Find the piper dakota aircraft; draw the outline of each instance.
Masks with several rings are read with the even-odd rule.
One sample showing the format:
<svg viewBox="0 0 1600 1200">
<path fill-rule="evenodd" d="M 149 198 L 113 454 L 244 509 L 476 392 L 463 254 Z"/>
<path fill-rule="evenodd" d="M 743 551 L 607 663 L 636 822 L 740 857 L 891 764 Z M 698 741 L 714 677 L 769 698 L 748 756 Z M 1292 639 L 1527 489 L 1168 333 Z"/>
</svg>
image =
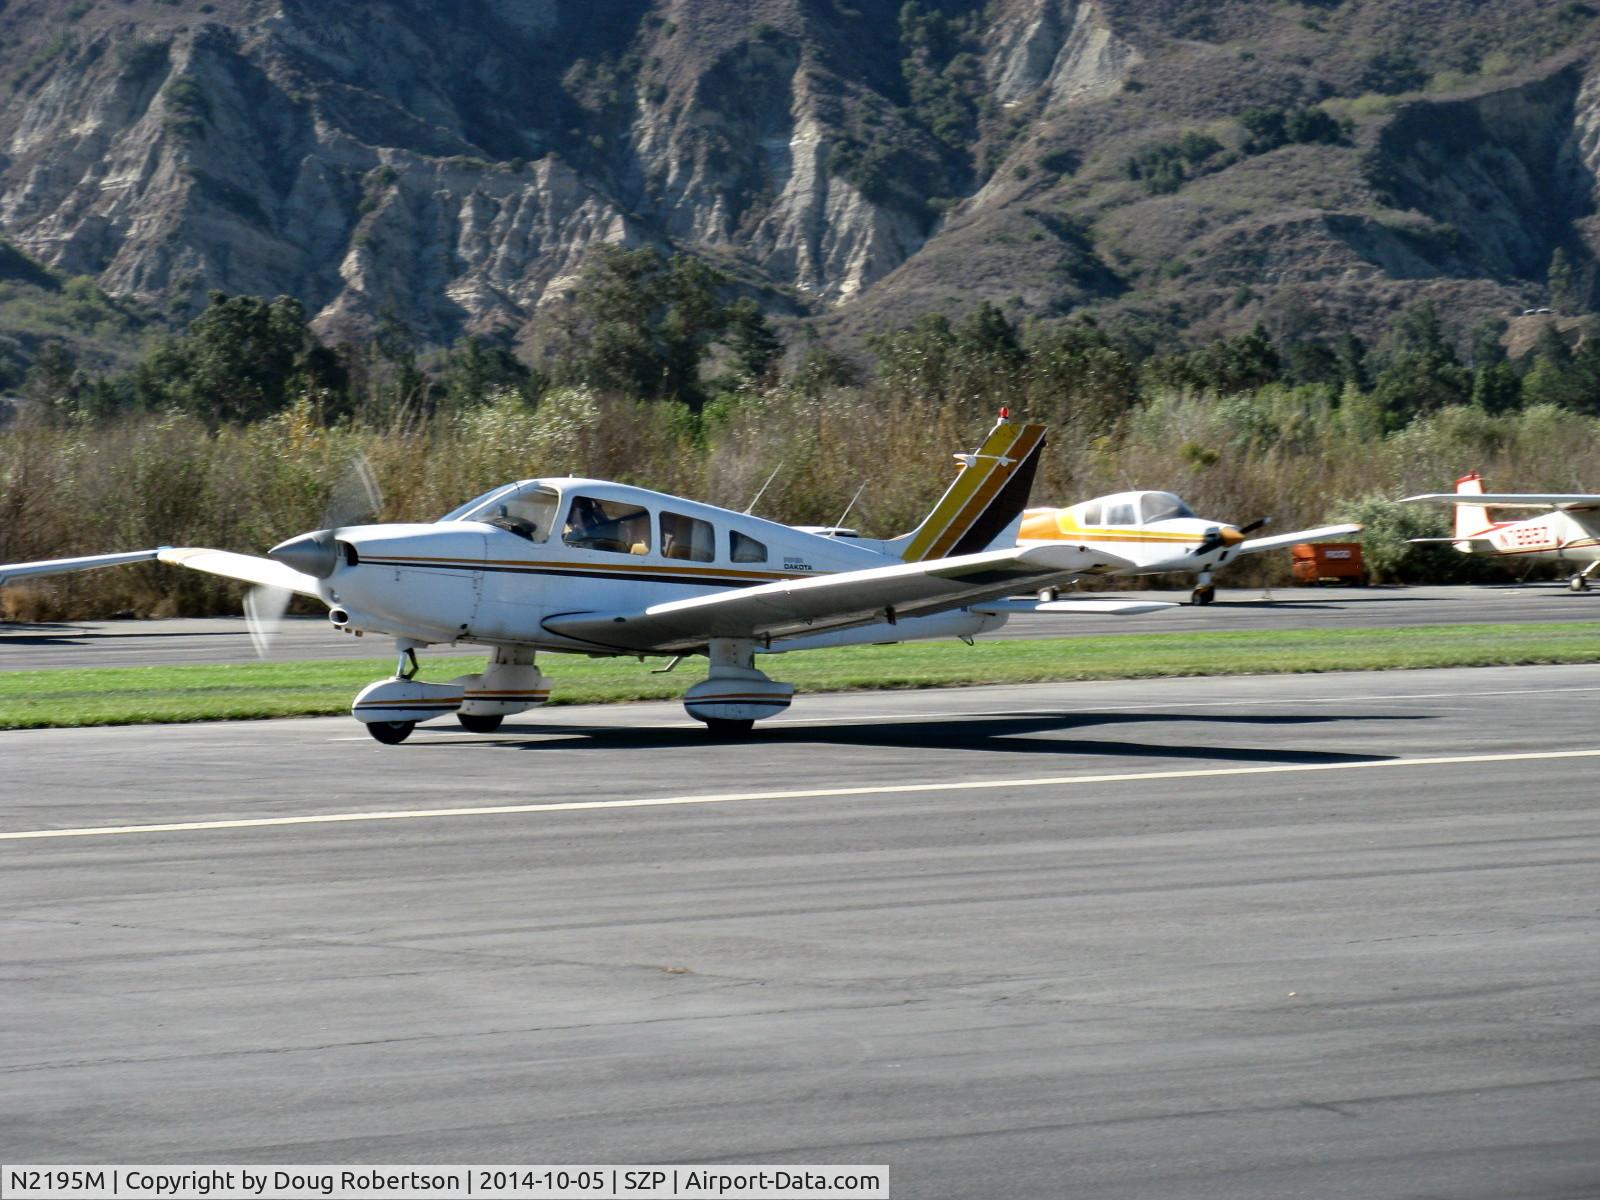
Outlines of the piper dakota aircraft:
<svg viewBox="0 0 1600 1200">
<path fill-rule="evenodd" d="M 1081 576 L 1134 568 L 1135 562 L 1086 542 L 1016 543 L 1016 533 L 1045 439 L 1043 426 L 1012 422 L 1005 410 L 976 453 L 958 455 L 959 474 L 916 530 L 887 541 L 829 536 L 638 487 L 582 478 L 536 478 L 505 484 L 426 524 L 377 524 L 323 529 L 290 538 L 259 557 L 212 549 L 172 548 L 0 566 L 0 582 L 153 559 L 254 584 L 246 613 L 280 611 L 292 592 L 322 601 L 340 631 L 393 635 L 397 658 L 393 676 L 368 684 L 353 701 L 352 713 L 380 743 L 403 742 L 418 723 L 453 714 L 469 732 L 493 732 L 504 717 L 546 702 L 552 684 L 535 663 L 539 650 L 606 656 L 708 656 L 709 676 L 686 690 L 684 708 L 716 734 L 737 735 L 789 707 L 795 686 L 770 679 L 755 666 L 755 653 L 975 635 L 993 630 L 1018 610 L 1137 613 L 1171 606 L 1160 602 L 1004 600 Z M 443 643 L 479 644 L 491 649 L 485 670 L 439 684 L 418 681 L 417 649 Z"/>
<path fill-rule="evenodd" d="M 1203 606 L 1214 601 L 1213 571 L 1225 563 L 1250 554 L 1301 543 L 1336 540 L 1362 531 L 1359 524 L 1333 525 L 1255 539 L 1246 536 L 1267 523 L 1265 517 L 1241 526 L 1199 518 L 1177 495 L 1160 491 L 1133 491 L 1104 496 L 1064 508 L 1035 508 L 1024 511 L 1019 544 L 1026 546 L 1065 544 L 1091 546 L 1116 556 L 1127 564 L 1107 573 L 1140 575 L 1173 572 L 1197 573 L 1190 603 Z"/>
<path fill-rule="evenodd" d="M 1402 502 L 1441 502 L 1455 505 L 1453 537 L 1412 539 L 1417 542 L 1450 542 L 1460 552 L 1524 557 L 1587 564 L 1569 579 L 1570 591 L 1587 591 L 1589 578 L 1600 566 L 1600 495 L 1573 493 L 1486 493 L 1481 476 L 1474 472 L 1457 479 L 1455 493 L 1425 494 L 1403 498 Z M 1547 509 L 1542 515 L 1515 521 L 1495 521 L 1490 516 L 1490 508 Z"/>
</svg>

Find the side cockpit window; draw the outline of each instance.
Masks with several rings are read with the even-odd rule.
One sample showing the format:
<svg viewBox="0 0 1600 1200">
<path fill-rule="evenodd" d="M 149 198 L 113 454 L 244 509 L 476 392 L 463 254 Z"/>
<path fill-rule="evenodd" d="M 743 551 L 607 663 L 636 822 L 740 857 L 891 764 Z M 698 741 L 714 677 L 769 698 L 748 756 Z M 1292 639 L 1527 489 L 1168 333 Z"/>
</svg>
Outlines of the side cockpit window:
<svg viewBox="0 0 1600 1200">
<path fill-rule="evenodd" d="M 1121 502 L 1107 505 L 1103 524 L 1117 526 L 1131 526 L 1138 523 L 1135 505 L 1130 502 Z"/>
<path fill-rule="evenodd" d="M 564 525 L 563 540 L 569 546 L 614 553 L 644 555 L 650 551 L 650 515 L 647 510 L 632 503 L 599 499 L 579 494 L 573 499 Z"/>
<path fill-rule="evenodd" d="M 715 556 L 715 529 L 709 522 L 680 514 L 665 511 L 660 514 L 661 552 L 664 558 L 704 562 L 714 561 Z"/>
<path fill-rule="evenodd" d="M 763 563 L 768 561 L 768 550 L 764 543 L 737 531 L 731 531 L 731 558 L 732 562 L 753 563 Z"/>
</svg>

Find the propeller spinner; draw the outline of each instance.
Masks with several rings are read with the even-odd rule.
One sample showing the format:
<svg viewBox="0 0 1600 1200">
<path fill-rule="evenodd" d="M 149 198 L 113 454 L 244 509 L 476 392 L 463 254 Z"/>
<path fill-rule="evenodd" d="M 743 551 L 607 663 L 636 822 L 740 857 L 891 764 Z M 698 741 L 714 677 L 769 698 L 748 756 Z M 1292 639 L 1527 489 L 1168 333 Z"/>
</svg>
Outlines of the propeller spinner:
<svg viewBox="0 0 1600 1200">
<path fill-rule="evenodd" d="M 337 537 L 341 527 L 376 513 L 382 507 L 382 495 L 370 466 L 362 454 L 352 458 L 332 489 L 323 516 L 325 528 L 285 540 L 267 552 L 268 557 L 314 578 L 325 579 L 339 566 L 342 557 Z M 265 657 L 292 596 L 286 589 L 259 585 L 247 592 L 244 607 L 250 634 L 259 656 Z"/>
<path fill-rule="evenodd" d="M 1224 547 L 1232 547 L 1245 541 L 1247 535 L 1261 528 L 1270 521 L 1270 517 L 1262 517 L 1242 526 L 1219 526 L 1208 530 L 1205 537 L 1193 552 L 1195 557 L 1202 557 Z"/>
</svg>

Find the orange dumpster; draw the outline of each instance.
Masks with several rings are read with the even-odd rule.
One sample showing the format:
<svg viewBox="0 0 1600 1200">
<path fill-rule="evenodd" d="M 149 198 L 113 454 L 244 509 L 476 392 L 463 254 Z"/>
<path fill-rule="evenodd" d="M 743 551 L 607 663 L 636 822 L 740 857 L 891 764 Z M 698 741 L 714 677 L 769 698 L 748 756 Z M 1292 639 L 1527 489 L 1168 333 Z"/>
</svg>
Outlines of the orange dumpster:
<svg viewBox="0 0 1600 1200">
<path fill-rule="evenodd" d="M 1352 586 L 1364 586 L 1367 582 L 1360 544 L 1344 542 L 1297 543 L 1291 547 L 1293 577 L 1296 583 L 1318 585 L 1333 582 L 1342 582 Z"/>
</svg>

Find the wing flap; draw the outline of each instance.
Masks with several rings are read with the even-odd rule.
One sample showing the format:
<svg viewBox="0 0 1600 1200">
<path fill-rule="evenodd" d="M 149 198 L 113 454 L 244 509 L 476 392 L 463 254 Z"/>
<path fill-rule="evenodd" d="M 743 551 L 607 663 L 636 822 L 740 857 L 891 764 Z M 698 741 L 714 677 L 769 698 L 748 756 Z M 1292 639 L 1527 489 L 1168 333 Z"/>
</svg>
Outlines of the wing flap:
<svg viewBox="0 0 1600 1200">
<path fill-rule="evenodd" d="M 136 562 L 155 560 L 160 552 L 157 549 L 10 564 L 0 564 L 0 587 L 24 578 L 39 577 L 72 573 Z"/>
<path fill-rule="evenodd" d="M 1465 552 L 1488 553 L 1495 553 L 1499 550 L 1490 539 L 1484 538 L 1440 537 L 1407 538 L 1408 544 L 1450 544 Z"/>
<path fill-rule="evenodd" d="M 1181 606 L 1171 601 L 1097 600 L 1082 599 L 1045 601 L 1010 598 L 1002 600 L 977 603 L 969 606 L 973 612 L 1001 615 L 1070 613 L 1084 615 L 1137 615 Z"/>
<path fill-rule="evenodd" d="M 166 548 L 156 554 L 162 562 L 249 583 L 284 589 L 313 598 L 320 598 L 317 579 L 274 560 L 219 550 L 200 548 Z"/>
<path fill-rule="evenodd" d="M 640 652 L 674 652 L 702 647 L 710 637 L 777 638 L 944 611 L 1060 582 L 1075 575 L 1131 566 L 1126 560 L 1099 550 L 1062 544 L 1012 548 L 728 590 L 653 606 L 638 612 L 578 612 L 547 618 L 543 626 L 550 632 L 610 649 Z"/>
<path fill-rule="evenodd" d="M 1261 538 L 1249 539 L 1239 545 L 1236 554 L 1240 555 L 1260 552 L 1289 546 L 1297 544 L 1339 540 L 1361 532 L 1363 528 L 1359 523 L 1327 526 Z"/>
</svg>

